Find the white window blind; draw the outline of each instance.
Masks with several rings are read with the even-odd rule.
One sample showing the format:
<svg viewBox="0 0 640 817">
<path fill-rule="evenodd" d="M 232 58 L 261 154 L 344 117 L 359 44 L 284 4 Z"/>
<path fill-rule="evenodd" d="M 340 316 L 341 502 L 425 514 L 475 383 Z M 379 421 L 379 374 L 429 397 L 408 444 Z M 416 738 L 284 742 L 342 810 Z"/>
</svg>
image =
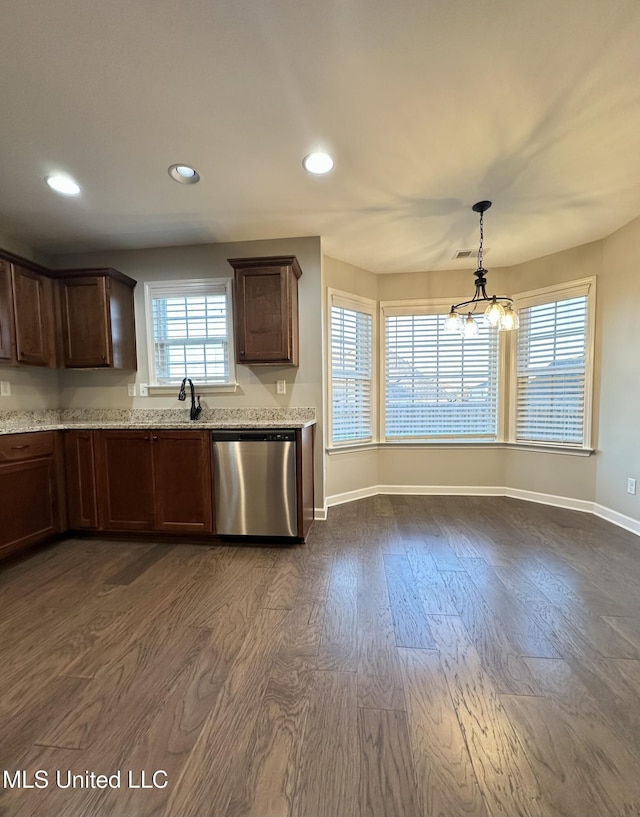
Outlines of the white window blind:
<svg viewBox="0 0 640 817">
<path fill-rule="evenodd" d="M 519 308 L 520 327 L 518 331 L 517 352 L 516 415 L 516 440 L 534 441 L 570 444 L 582 444 L 585 437 L 585 408 L 588 304 L 586 295 Z"/>
<path fill-rule="evenodd" d="M 151 369 L 153 382 L 158 385 L 180 383 L 184 377 L 189 377 L 201 384 L 228 384 L 231 380 L 231 329 L 229 287 L 226 281 L 215 281 L 206 280 L 147 284 L 147 305 L 153 336 L 150 340 L 152 351 Z"/>
<path fill-rule="evenodd" d="M 387 439 L 404 438 L 496 438 L 498 418 L 498 390 L 499 344 L 497 332 L 481 325 L 478 338 L 466 339 L 443 332 L 442 314 L 385 314 L 385 399 L 386 435 Z"/>
<path fill-rule="evenodd" d="M 371 313 L 339 305 L 334 302 L 331 307 L 331 389 L 332 439 L 333 443 L 368 440 L 373 437 L 373 317 Z"/>
</svg>

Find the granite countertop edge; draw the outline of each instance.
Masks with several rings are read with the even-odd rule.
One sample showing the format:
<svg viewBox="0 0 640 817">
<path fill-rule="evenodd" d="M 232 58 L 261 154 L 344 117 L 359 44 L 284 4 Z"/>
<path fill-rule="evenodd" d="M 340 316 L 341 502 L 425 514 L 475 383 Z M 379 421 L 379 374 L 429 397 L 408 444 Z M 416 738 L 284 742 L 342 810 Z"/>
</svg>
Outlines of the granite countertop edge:
<svg viewBox="0 0 640 817">
<path fill-rule="evenodd" d="M 215 430 L 238 429 L 300 429 L 315 425 L 316 419 L 303 422 L 281 421 L 204 421 L 142 422 L 99 422 L 95 421 L 71 422 L 52 424 L 29 425 L 7 428 L 0 428 L 0 436 L 44 431 L 75 430 L 135 430 L 139 429 L 178 430 Z"/>
</svg>

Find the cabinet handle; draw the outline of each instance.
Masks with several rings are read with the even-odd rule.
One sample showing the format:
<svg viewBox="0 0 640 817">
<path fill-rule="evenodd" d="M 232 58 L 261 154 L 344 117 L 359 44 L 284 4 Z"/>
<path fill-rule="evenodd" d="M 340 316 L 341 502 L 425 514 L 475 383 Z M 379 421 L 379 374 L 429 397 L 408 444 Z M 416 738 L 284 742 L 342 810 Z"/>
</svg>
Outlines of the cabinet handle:
<svg viewBox="0 0 640 817">
<path fill-rule="evenodd" d="M 25 445 L 21 445 L 13 446 L 12 445 L 11 450 L 21 450 L 26 449 L 30 447 L 28 444 L 23 444 Z"/>
<path fill-rule="evenodd" d="M 239 353 L 240 357 L 241 357 L 245 356 L 245 352 L 244 351 L 240 351 Z"/>
<path fill-rule="evenodd" d="M 159 438 L 157 435 L 152 435 L 151 439 L 153 442 L 157 442 Z"/>
<path fill-rule="evenodd" d="M 106 361 L 106 355 L 101 355 L 101 359 L 102 361 Z"/>
</svg>

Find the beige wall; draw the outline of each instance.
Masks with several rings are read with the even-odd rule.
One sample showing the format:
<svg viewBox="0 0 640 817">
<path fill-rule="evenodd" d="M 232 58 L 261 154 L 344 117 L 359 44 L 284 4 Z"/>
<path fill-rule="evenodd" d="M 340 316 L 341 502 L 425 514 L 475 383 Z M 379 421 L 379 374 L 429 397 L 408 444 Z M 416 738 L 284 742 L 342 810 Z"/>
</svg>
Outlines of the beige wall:
<svg viewBox="0 0 640 817">
<path fill-rule="evenodd" d="M 27 366 L 13 367 L 0 364 L 0 380 L 10 382 L 11 396 L 0 396 L 0 412 L 7 411 L 38 409 L 59 409 L 59 370 Z"/>
<path fill-rule="evenodd" d="M 445 486 L 457 488 L 490 488 L 504 485 L 504 451 L 498 448 L 478 448 L 464 447 L 452 448 L 428 447 L 401 449 L 386 445 L 379 452 L 378 477 L 381 485 L 392 486 Z"/>
<path fill-rule="evenodd" d="M 507 268 L 508 274 L 506 281 L 506 286 L 512 294 L 568 282 L 577 279 L 600 275 L 602 268 L 602 241 L 597 241 Z"/>
<path fill-rule="evenodd" d="M 471 298 L 474 291 L 474 278 L 471 269 L 447 270 L 401 274 L 395 273 L 378 275 L 378 297 L 380 301 L 388 301 L 410 299 L 443 299 L 458 302 Z M 490 270 L 487 288 L 491 293 L 506 292 L 508 279 L 508 268 Z"/>
<path fill-rule="evenodd" d="M 379 483 L 378 472 L 379 451 L 375 449 L 353 450 L 327 455 L 325 466 L 325 481 L 327 488 L 327 496 L 331 498 L 332 503 L 340 502 L 342 495 L 352 495 L 360 493 L 364 495 L 372 492 Z"/>
<path fill-rule="evenodd" d="M 377 284 L 379 276 L 355 266 L 328 256 L 323 257 L 323 283 L 325 288 L 329 287 L 373 300 L 377 299 Z"/>
<path fill-rule="evenodd" d="M 602 348 L 602 359 L 600 389 L 600 419 L 596 489 L 596 503 L 636 520 L 640 519 L 640 493 L 633 496 L 626 494 L 627 477 L 637 478 L 640 484 L 640 301 L 640 274 L 639 261 L 640 239 L 640 217 L 603 241 L 603 256 L 602 273 L 598 282 L 599 325 Z"/>
<path fill-rule="evenodd" d="M 43 256 L 36 252 L 29 246 L 6 233 L 0 233 L 0 248 L 6 251 L 46 266 L 48 260 Z"/>
<path fill-rule="evenodd" d="M 504 485 L 511 489 L 591 502 L 595 500 L 595 488 L 597 461 L 596 455 L 587 457 L 575 455 L 540 451 L 530 451 L 518 449 L 508 449 L 504 451 L 505 479 Z"/>
</svg>

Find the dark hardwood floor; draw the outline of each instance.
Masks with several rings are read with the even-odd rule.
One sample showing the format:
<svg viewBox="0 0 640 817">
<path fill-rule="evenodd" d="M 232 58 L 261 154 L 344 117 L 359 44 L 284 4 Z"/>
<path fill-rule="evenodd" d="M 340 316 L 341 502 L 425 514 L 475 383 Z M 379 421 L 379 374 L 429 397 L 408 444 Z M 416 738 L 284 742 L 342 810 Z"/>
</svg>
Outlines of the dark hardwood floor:
<svg viewBox="0 0 640 817">
<path fill-rule="evenodd" d="M 6 770 L 0 794 L 0 817 L 610 817 L 640 815 L 640 539 L 591 516 L 503 498 L 390 496 L 367 499 L 331 509 L 328 521 L 314 524 L 307 545 L 276 548 L 68 539 L 0 568 L 0 774 Z M 60 788 L 69 770 L 75 775 L 120 773 L 120 788 Z M 32 784 L 36 770 L 48 772 L 47 788 L 10 788 L 16 771 Z M 166 788 L 129 788 L 128 772 L 137 786 L 159 769 L 166 773 Z"/>
</svg>

